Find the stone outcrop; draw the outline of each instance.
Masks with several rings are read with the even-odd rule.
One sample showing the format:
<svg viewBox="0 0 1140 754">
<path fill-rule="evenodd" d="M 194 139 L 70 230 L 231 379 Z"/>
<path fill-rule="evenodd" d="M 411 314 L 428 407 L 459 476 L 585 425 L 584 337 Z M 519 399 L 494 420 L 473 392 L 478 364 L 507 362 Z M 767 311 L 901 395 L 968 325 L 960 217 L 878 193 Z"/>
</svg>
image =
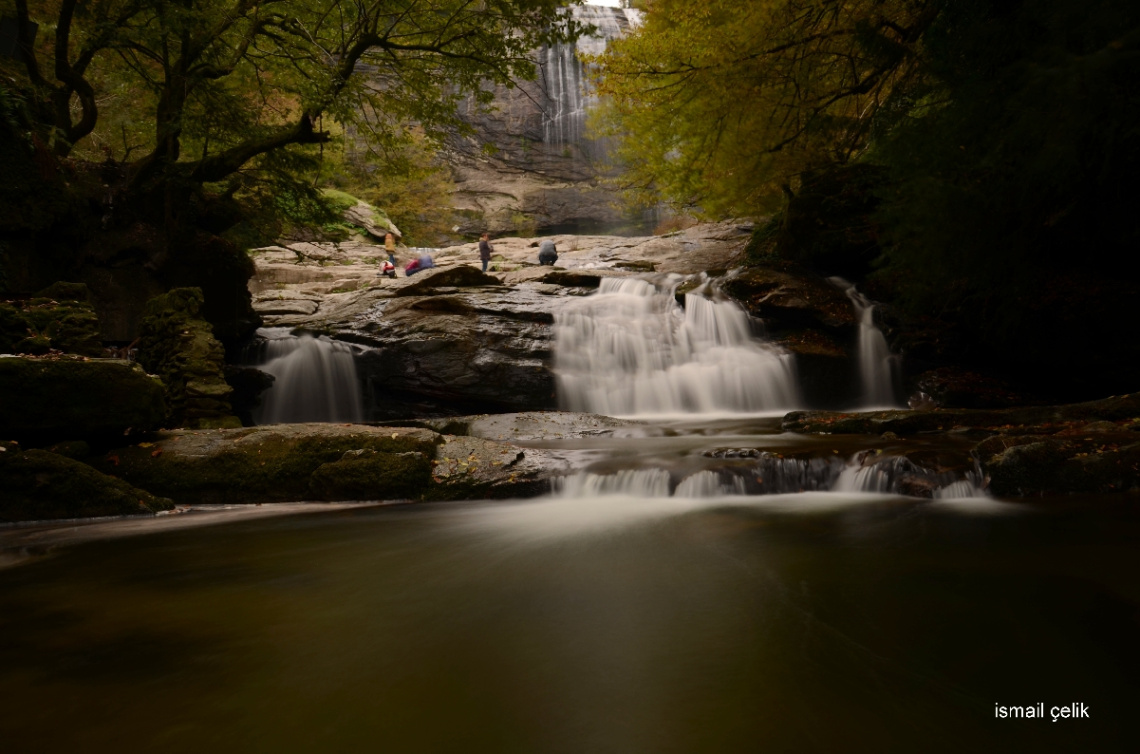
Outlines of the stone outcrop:
<svg viewBox="0 0 1140 754">
<path fill-rule="evenodd" d="M 570 463 L 557 453 L 464 434 L 443 434 L 421 427 L 378 427 L 361 425 L 293 424 L 231 430 L 178 430 L 158 432 L 149 442 L 115 449 L 87 460 L 97 470 L 169 498 L 179 504 L 214 503 L 264 503 L 309 500 L 451 500 L 494 497 L 525 497 L 548 491 L 550 477 L 567 469 Z"/>
<path fill-rule="evenodd" d="M 36 449 L 21 451 L 12 443 L 4 443 L 0 449 L 0 522 L 151 514 L 172 508 L 173 502 L 136 488 L 120 479 L 101 473 L 87 464 L 58 454 Z"/>
<path fill-rule="evenodd" d="M 958 429 L 1010 434 L 1039 434 L 1055 432 L 1072 426 L 1101 421 L 1111 422 L 1130 421 L 1140 416 L 1140 393 L 1089 402 L 1056 406 L 1039 406 L 1008 409 L 937 409 L 929 411 L 892 410 L 851 413 L 820 411 L 797 411 L 786 414 L 781 427 L 786 431 L 808 433 L 851 434 L 881 434 L 889 432 L 899 436 L 913 435 L 924 432 L 952 431 Z"/>
<path fill-rule="evenodd" d="M 768 333 L 778 345 L 796 355 L 799 380 L 805 400 L 811 405 L 822 406 L 850 405 L 857 396 L 854 392 L 858 385 L 854 356 L 857 322 L 851 302 L 840 287 L 801 266 L 787 262 L 769 262 L 762 265 L 749 267 L 724 281 L 723 289 L 751 315 L 764 323 Z"/>
<path fill-rule="evenodd" d="M 751 228 L 748 224 L 726 223 L 700 226 L 663 237 L 553 236 L 561 257 L 555 268 L 537 266 L 537 238 L 506 238 L 493 240 L 494 254 L 488 275 L 481 272 L 476 243 L 433 251 L 436 267 L 409 277 L 379 278 L 376 263 L 384 257 L 382 247 L 353 244 L 299 244 L 256 251 L 255 306 L 269 324 L 323 334 L 370 348 L 356 362 L 366 384 L 367 417 L 378 422 L 407 416 L 546 409 L 555 407 L 554 379 L 550 369 L 554 315 L 568 297 L 588 295 L 604 276 L 628 276 L 650 265 L 662 274 L 695 275 L 709 268 L 726 268 L 738 260 Z M 399 262 L 407 262 L 409 251 L 401 249 Z"/>
<path fill-rule="evenodd" d="M 402 234 L 396 226 L 382 213 L 378 212 L 375 207 L 363 201 L 359 201 L 354 205 L 349 207 L 342 211 L 342 217 L 351 224 L 362 229 L 370 236 L 382 242 L 387 234 L 391 232 L 396 240 L 402 239 Z"/>
<path fill-rule="evenodd" d="M 122 437 L 128 431 L 140 432 L 156 428 L 162 424 L 165 414 L 163 385 L 137 365 L 117 360 L 89 360 L 81 357 L 32 358 L 0 357 L 0 436 L 33 445 L 43 445 L 66 440 L 85 440 L 100 442 Z"/>
<path fill-rule="evenodd" d="M 613 171 L 607 141 L 590 136 L 585 122 L 593 100 L 588 90 L 590 79 L 578 52 L 596 54 L 603 51 L 608 41 L 624 34 L 637 19 L 638 11 L 589 5 L 574 7 L 575 18 L 596 30 L 573 45 L 560 45 L 533 51 L 538 79 L 511 88 L 495 87 L 489 113 L 470 99 L 460 110 L 475 134 L 453 142 L 449 157 L 456 186 L 453 203 L 465 218 L 456 230 L 471 237 L 486 229 L 496 234 L 532 232 L 537 229 L 569 229 L 585 233 L 640 222 L 626 213 L 617 192 L 598 179 Z"/>
<path fill-rule="evenodd" d="M 103 347 L 99 337 L 99 324 L 87 287 L 82 284 L 58 282 L 37 293 L 29 299 L 0 302 L 0 353 L 33 354 L 45 354 L 52 350 L 92 357 L 103 355 Z"/>
<path fill-rule="evenodd" d="M 1020 496 L 1083 493 L 1140 492 L 1140 393 L 1077 404 L 993 410 L 939 409 L 924 411 L 879 411 L 860 414 L 825 412 L 794 412 L 785 416 L 782 425 L 785 431 L 820 434 L 881 435 L 888 438 L 940 434 L 959 443 L 971 441 L 971 453 L 986 476 L 989 491 L 998 496 Z"/>
<path fill-rule="evenodd" d="M 170 423 L 175 426 L 198 428 L 240 426 L 240 421 L 233 414 L 229 399 L 233 390 L 224 377 L 224 348 L 214 337 L 211 326 L 200 315 L 203 300 L 201 291 L 193 287 L 174 290 L 151 299 L 146 306 L 140 329 L 138 360 L 145 368 L 161 377 L 166 387 Z"/>
</svg>

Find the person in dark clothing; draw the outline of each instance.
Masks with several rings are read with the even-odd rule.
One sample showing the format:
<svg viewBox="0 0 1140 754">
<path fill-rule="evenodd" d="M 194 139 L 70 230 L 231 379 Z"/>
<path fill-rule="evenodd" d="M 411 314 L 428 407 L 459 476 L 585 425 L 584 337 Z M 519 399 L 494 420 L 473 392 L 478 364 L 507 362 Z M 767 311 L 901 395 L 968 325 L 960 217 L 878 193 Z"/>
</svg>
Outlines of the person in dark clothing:
<svg viewBox="0 0 1140 754">
<path fill-rule="evenodd" d="M 491 259 L 493 248 L 489 241 L 489 233 L 484 232 L 478 245 L 479 252 L 482 263 L 482 271 L 487 273 L 488 264 Z"/>
<path fill-rule="evenodd" d="M 557 250 L 553 241 L 548 239 L 541 242 L 540 249 L 538 257 L 540 265 L 548 265 L 553 266 L 558 258 Z"/>
</svg>

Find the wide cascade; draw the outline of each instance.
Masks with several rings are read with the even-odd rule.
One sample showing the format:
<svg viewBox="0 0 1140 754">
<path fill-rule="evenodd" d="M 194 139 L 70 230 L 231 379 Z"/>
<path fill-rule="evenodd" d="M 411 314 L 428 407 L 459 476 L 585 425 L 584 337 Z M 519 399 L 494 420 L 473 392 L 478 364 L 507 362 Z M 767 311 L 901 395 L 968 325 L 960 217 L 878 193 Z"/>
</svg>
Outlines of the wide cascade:
<svg viewBox="0 0 1140 754">
<path fill-rule="evenodd" d="M 687 292 L 683 310 L 673 297 L 677 279 L 664 279 L 658 284 L 642 278 L 605 278 L 597 293 L 567 307 L 555 317 L 555 365 L 562 408 L 618 416 L 775 412 L 796 407 L 800 402 L 792 357 L 755 337 L 749 316 L 731 301 L 719 301 Z"/>
<path fill-rule="evenodd" d="M 258 334 L 267 339 L 263 346 L 262 363 L 258 368 L 274 376 L 274 386 L 263 395 L 255 417 L 258 424 L 310 422 L 359 422 L 363 420 L 361 393 L 351 346 L 325 337 L 316 338 L 309 335 L 293 336 L 286 328 L 263 328 Z"/>
</svg>

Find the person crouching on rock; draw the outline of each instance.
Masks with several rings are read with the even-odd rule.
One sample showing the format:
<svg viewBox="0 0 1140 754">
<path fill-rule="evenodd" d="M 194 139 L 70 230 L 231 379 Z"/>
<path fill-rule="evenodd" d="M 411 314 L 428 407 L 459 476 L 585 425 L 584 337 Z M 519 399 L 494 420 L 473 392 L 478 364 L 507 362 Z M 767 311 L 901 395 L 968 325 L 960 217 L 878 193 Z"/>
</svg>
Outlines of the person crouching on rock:
<svg viewBox="0 0 1140 754">
<path fill-rule="evenodd" d="M 553 241 L 548 239 L 541 242 L 538 258 L 540 265 L 548 265 L 553 266 L 558 258 L 556 247 Z"/>
<path fill-rule="evenodd" d="M 405 270 L 406 276 L 410 276 L 415 273 L 421 271 L 434 267 L 434 262 L 432 258 L 429 254 L 425 253 L 418 258 L 413 260 L 406 265 Z"/>
<path fill-rule="evenodd" d="M 478 246 L 479 253 L 482 264 L 482 270 L 485 274 L 488 268 L 488 264 L 491 259 L 493 248 L 489 241 L 489 232 L 484 232 L 481 236 Z"/>
<path fill-rule="evenodd" d="M 380 270 L 381 274 L 389 278 L 395 279 L 396 275 L 396 269 L 393 263 L 389 260 L 385 260 L 381 263 Z"/>
</svg>

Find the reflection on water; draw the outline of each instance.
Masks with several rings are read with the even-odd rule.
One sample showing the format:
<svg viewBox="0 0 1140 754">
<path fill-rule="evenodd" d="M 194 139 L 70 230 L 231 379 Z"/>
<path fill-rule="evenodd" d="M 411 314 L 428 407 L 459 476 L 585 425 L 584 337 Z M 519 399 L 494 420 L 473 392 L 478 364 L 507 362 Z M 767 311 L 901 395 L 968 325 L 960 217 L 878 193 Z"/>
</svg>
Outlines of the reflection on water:
<svg viewBox="0 0 1140 754">
<path fill-rule="evenodd" d="M 1140 695 L 1137 637 L 1139 520 L 1129 507 L 1086 506 L 1034 513 L 999 501 L 923 501 L 864 493 L 806 493 L 755 498 L 596 498 L 370 509 L 254 522 L 84 545 L 31 565 L 0 572 L 0 736 L 4 751 L 319 752 L 723 752 L 1130 751 L 1137 740 L 1132 721 Z M 1088 704 L 1091 720 L 1063 722 L 994 720 L 994 704 Z"/>
</svg>

